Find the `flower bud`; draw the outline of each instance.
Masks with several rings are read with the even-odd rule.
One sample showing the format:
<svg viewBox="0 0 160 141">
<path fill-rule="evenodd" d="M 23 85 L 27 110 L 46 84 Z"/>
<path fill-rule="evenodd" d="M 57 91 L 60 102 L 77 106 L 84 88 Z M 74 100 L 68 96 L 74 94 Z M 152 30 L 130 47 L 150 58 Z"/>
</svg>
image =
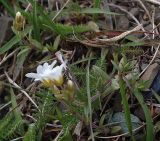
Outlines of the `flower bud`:
<svg viewBox="0 0 160 141">
<path fill-rule="evenodd" d="M 65 91 L 65 96 L 66 96 L 68 100 L 73 100 L 75 91 L 75 86 L 73 82 L 74 81 L 68 80 L 67 83 Z"/>
<path fill-rule="evenodd" d="M 75 87 L 73 81 L 69 80 L 67 82 L 67 90 L 72 91 L 74 91 Z"/>
<path fill-rule="evenodd" d="M 22 13 L 18 12 L 17 11 L 15 19 L 13 23 L 13 27 L 18 31 L 19 31 L 24 27 L 25 23 L 25 18 L 20 14 Z"/>
</svg>

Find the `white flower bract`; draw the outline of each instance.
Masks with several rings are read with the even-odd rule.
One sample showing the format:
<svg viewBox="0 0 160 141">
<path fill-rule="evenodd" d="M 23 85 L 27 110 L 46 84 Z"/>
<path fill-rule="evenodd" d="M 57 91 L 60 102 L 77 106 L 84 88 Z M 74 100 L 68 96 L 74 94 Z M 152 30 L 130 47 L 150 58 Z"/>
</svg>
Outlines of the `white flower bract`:
<svg viewBox="0 0 160 141">
<path fill-rule="evenodd" d="M 58 83 L 63 83 L 63 70 L 66 66 L 66 64 L 64 63 L 59 66 L 54 67 L 57 62 L 56 60 L 54 61 L 53 62 L 50 66 L 48 63 L 44 63 L 43 65 L 39 65 L 37 68 L 37 73 L 28 73 L 24 76 L 31 78 L 35 79 L 33 80 L 36 81 L 40 81 L 44 83 L 46 82 L 50 82 L 50 81 L 60 84 Z"/>
</svg>

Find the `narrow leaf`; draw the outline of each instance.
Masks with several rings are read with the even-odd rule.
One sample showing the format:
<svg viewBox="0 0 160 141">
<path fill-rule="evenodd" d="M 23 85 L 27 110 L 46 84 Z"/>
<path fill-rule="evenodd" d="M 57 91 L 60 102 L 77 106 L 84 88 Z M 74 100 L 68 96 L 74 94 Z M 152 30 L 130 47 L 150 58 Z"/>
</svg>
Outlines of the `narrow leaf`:
<svg viewBox="0 0 160 141">
<path fill-rule="evenodd" d="M 82 9 L 80 13 L 93 14 L 103 14 L 116 15 L 122 15 L 114 12 L 111 12 L 97 8 L 84 8 L 86 9 Z"/>
<path fill-rule="evenodd" d="M 14 122 L 17 122 L 19 125 L 19 130 L 22 134 L 24 131 L 24 129 L 23 124 L 21 124 L 23 120 L 21 116 L 21 112 L 17 104 L 16 97 L 12 88 L 10 87 L 11 100 L 13 111 L 16 121 Z"/>
<path fill-rule="evenodd" d="M 29 128 L 25 135 L 23 139 L 23 141 L 36 141 L 36 129 L 35 124 L 31 124 L 29 127 Z"/>
<path fill-rule="evenodd" d="M 6 52 L 10 49 L 16 46 L 13 46 L 22 40 L 21 39 L 25 37 L 32 29 L 32 27 L 27 27 L 21 34 L 20 32 L 20 36 L 18 35 L 16 35 L 9 41 L 0 48 L 0 55 Z"/>
<path fill-rule="evenodd" d="M 143 109 L 145 116 L 146 120 L 147 134 L 146 141 L 154 141 L 154 136 L 153 138 L 154 134 L 153 122 L 152 119 L 151 114 L 145 102 L 144 101 L 142 94 L 141 94 L 137 88 L 135 88 L 134 93 L 134 94 L 136 97 L 138 101 Z"/>
<path fill-rule="evenodd" d="M 28 46 L 24 47 L 21 46 L 22 49 L 17 56 L 17 58 L 14 70 L 13 75 L 13 80 L 17 80 L 16 79 L 18 76 L 23 66 L 24 62 L 26 59 L 28 55 L 29 51 L 29 47 Z"/>
<path fill-rule="evenodd" d="M 132 139 L 132 141 L 135 141 L 135 139 L 132 132 L 132 125 L 131 118 L 130 114 L 131 116 L 129 106 L 126 95 L 127 91 L 126 90 L 126 85 L 121 76 L 120 75 L 119 80 L 120 90 L 122 101 L 123 106 L 125 115 L 125 119 L 127 124 L 129 133 Z"/>
<path fill-rule="evenodd" d="M 33 10 L 33 19 L 32 17 L 33 22 L 33 26 L 34 30 L 33 29 L 34 33 L 34 38 L 38 41 L 40 41 L 40 30 L 38 22 L 38 18 L 37 9 L 37 1 L 34 1 Z"/>
<path fill-rule="evenodd" d="M 157 100 L 160 104 L 160 97 L 153 89 L 152 92 L 154 96 Z"/>
</svg>

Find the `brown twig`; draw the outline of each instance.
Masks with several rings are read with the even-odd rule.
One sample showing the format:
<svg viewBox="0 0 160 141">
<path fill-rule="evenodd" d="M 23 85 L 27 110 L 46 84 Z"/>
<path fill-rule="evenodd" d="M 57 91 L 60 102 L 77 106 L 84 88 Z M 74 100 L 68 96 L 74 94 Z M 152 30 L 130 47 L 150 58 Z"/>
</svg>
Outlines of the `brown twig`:
<svg viewBox="0 0 160 141">
<path fill-rule="evenodd" d="M 111 139 L 120 137 L 129 135 L 128 131 L 127 133 L 120 134 L 118 135 L 105 137 L 99 136 L 95 136 L 96 138 L 107 139 Z M 145 122 L 144 124 L 137 128 L 132 131 L 135 132 L 139 130 L 143 127 L 145 126 Z"/>
<path fill-rule="evenodd" d="M 67 5 L 70 1 L 71 0 L 67 0 L 65 4 L 63 6 L 56 14 L 52 19 L 53 22 L 57 17 Z"/>
<path fill-rule="evenodd" d="M 132 33 L 133 32 L 140 30 L 142 27 L 142 25 L 138 25 L 138 26 L 132 29 L 133 30 L 129 30 L 125 32 L 124 32 L 121 34 L 112 38 L 106 39 L 98 39 L 99 41 L 106 42 L 114 42 L 119 40 Z"/>
<path fill-rule="evenodd" d="M 160 44 L 159 44 L 156 50 L 152 59 L 147 66 L 139 75 L 140 78 L 143 74 L 153 62 L 155 59 L 157 54 L 160 47 Z"/>
<path fill-rule="evenodd" d="M 58 60 L 62 63 L 66 63 L 65 71 L 68 73 L 69 80 L 70 78 L 74 83 L 78 91 L 80 89 L 78 84 L 76 80 L 69 67 L 66 60 L 64 60 L 64 59 L 61 52 L 59 51 L 58 50 L 55 54 Z"/>
<path fill-rule="evenodd" d="M 7 72 L 4 72 L 9 82 L 22 92 L 31 102 L 39 111 L 39 109 L 37 105 L 32 99 L 26 91 L 22 90 L 22 88 L 13 81 L 9 76 Z"/>
<path fill-rule="evenodd" d="M 123 8 L 114 4 L 110 4 L 109 2 L 108 6 L 109 6 L 117 8 L 122 11 L 129 15 L 138 25 L 142 25 L 141 24 L 138 20 L 134 15 Z M 146 32 L 145 31 L 145 28 L 144 30 L 143 26 L 141 26 L 142 31 Z"/>
<path fill-rule="evenodd" d="M 154 4 L 158 4 L 160 7 L 160 1 L 156 0 L 146 0 L 146 1 Z"/>
<path fill-rule="evenodd" d="M 137 0 L 142 7 L 145 11 L 149 18 L 152 24 L 151 17 L 151 16 L 148 10 L 144 4 L 143 4 L 142 0 Z"/>
<path fill-rule="evenodd" d="M 16 52 L 20 49 L 17 49 L 15 50 L 8 55 L 6 57 L 6 54 L 0 63 L 0 66 L 5 62 L 11 57 L 16 53 L 14 52 Z"/>
</svg>

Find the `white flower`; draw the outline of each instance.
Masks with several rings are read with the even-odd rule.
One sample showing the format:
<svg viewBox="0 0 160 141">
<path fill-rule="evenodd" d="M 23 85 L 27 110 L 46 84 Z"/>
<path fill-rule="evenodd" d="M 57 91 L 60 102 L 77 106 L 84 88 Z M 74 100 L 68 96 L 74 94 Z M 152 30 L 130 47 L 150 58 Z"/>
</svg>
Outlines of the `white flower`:
<svg viewBox="0 0 160 141">
<path fill-rule="evenodd" d="M 59 66 L 54 67 L 57 62 L 56 60 L 54 61 L 53 62 L 50 66 L 48 63 L 44 63 L 43 65 L 39 65 L 37 68 L 37 73 L 28 73 L 24 76 L 31 78 L 33 78 L 35 82 L 36 81 L 40 81 L 44 83 L 44 84 L 48 86 L 49 85 L 52 83 L 54 83 L 56 85 L 62 85 L 63 83 L 63 70 L 65 66 L 66 68 L 66 64 L 64 63 Z"/>
</svg>

